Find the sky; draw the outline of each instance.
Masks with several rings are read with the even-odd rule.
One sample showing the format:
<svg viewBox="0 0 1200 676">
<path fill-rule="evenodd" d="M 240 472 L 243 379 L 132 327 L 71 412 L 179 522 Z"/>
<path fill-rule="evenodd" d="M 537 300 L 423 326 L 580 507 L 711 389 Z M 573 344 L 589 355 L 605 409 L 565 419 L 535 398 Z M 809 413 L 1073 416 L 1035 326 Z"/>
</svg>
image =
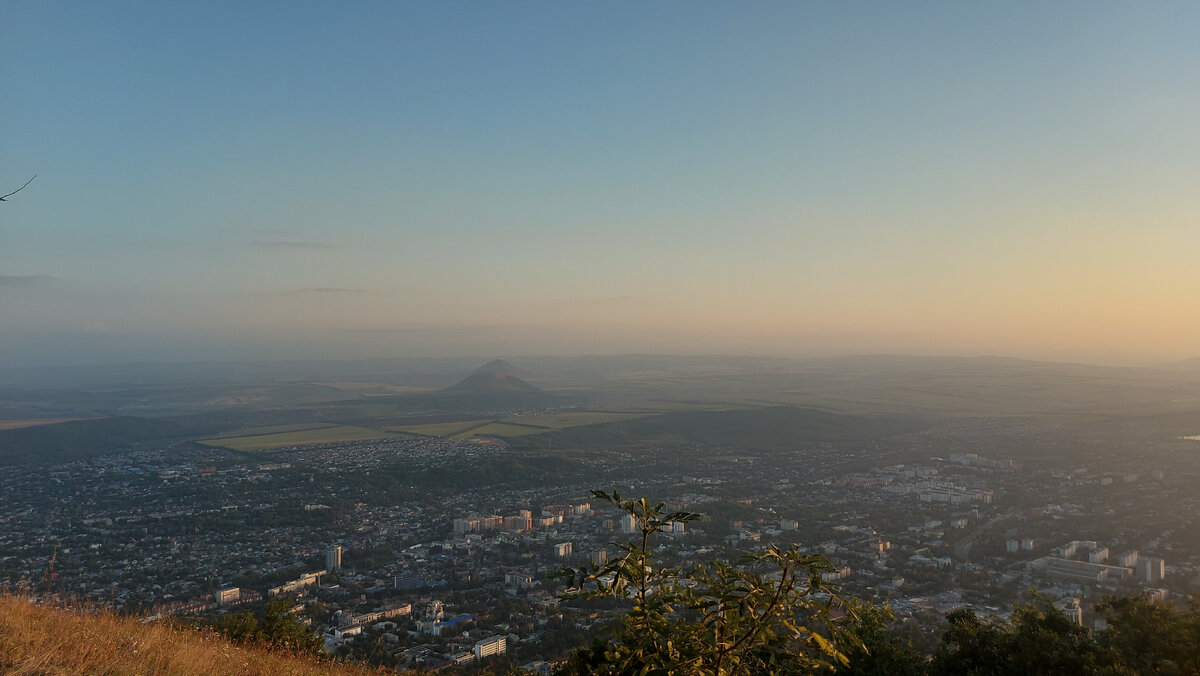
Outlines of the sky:
<svg viewBox="0 0 1200 676">
<path fill-rule="evenodd" d="M 636 2 L 11 2 L 0 26 L 0 194 L 38 179 L 0 205 L 0 366 L 148 361 L 615 353 L 822 355 L 864 353 L 990 355 L 1121 364 L 1155 364 L 1200 354 L 1200 4 L 1105 2 L 1022 3 Z"/>
</svg>

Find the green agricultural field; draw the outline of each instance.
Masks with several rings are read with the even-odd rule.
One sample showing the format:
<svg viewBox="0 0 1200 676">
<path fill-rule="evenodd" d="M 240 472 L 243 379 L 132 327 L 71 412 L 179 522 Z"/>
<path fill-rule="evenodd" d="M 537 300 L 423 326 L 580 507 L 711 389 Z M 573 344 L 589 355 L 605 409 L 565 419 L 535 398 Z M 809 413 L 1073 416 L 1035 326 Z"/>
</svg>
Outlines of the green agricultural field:
<svg viewBox="0 0 1200 676">
<path fill-rule="evenodd" d="M 574 427 L 631 420 L 653 414 L 649 412 L 633 411 L 574 411 L 562 413 L 517 416 L 496 420 L 473 420 L 408 426 L 388 429 L 407 433 L 461 439 L 481 435 L 491 435 L 505 437 L 514 437 L 554 431 Z"/>
<path fill-rule="evenodd" d="M 270 450 L 285 447 L 312 444 L 374 440 L 403 436 L 398 433 L 377 429 L 353 426 L 333 426 L 270 434 L 261 434 L 238 437 L 206 439 L 199 441 L 208 445 L 225 447 L 240 451 Z"/>
<path fill-rule="evenodd" d="M 14 429 L 18 429 L 69 422 L 80 420 L 84 420 L 86 418 L 33 418 L 29 419 L 5 420 L 0 420 L 0 431 Z"/>
<path fill-rule="evenodd" d="M 527 449 L 564 448 L 587 450 L 621 447 L 644 447 L 650 444 L 708 444 L 714 446 L 737 446 L 742 449 L 770 451 L 795 448 L 797 444 L 812 441 L 875 441 L 920 431 L 930 424 L 919 419 L 893 417 L 840 415 L 820 410 L 795 407 L 771 407 L 767 408 L 717 411 L 691 411 L 639 417 L 598 425 L 579 426 L 540 435 L 525 436 L 513 442 L 517 447 Z"/>
<path fill-rule="evenodd" d="M 229 439 L 286 433 L 320 429 L 338 426 L 333 423 L 297 423 L 295 424 L 265 425 L 245 427 L 210 436 L 205 441 L 224 439 Z"/>
</svg>

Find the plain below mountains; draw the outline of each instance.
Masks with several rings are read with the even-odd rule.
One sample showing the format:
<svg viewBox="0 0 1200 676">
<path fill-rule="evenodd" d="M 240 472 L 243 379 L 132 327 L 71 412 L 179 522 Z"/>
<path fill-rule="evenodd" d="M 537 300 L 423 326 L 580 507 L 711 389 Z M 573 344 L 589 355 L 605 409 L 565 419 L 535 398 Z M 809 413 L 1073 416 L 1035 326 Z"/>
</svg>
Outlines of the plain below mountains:
<svg viewBox="0 0 1200 676">
<path fill-rule="evenodd" d="M 525 369 L 518 367 L 503 359 L 495 359 L 475 370 L 474 374 L 499 373 L 505 375 L 527 380 L 534 377 L 533 373 Z"/>
<path fill-rule="evenodd" d="M 508 440 L 515 446 L 523 449 L 567 448 L 582 450 L 601 450 L 619 447 L 644 448 L 651 444 L 720 446 L 755 451 L 794 449 L 799 445 L 811 442 L 874 442 L 898 437 L 930 428 L 930 420 L 906 417 L 846 415 L 809 408 L 784 406 L 722 411 L 681 411 L 623 421 L 568 428 L 550 433 L 523 436 Z"/>
</svg>

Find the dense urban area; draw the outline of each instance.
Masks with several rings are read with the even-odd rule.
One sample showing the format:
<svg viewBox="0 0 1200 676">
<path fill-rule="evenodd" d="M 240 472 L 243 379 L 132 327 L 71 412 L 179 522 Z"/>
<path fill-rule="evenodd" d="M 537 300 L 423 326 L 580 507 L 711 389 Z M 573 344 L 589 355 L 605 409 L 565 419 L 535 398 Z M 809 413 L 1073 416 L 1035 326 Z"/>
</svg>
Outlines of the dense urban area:
<svg viewBox="0 0 1200 676">
<path fill-rule="evenodd" d="M 751 443 L 659 443 L 582 452 L 531 449 L 495 435 L 456 439 L 411 434 L 376 440 L 307 444 L 251 452 L 192 442 L 125 450 L 58 464 L 11 466 L 0 477 L 0 580 L 8 589 L 79 600 L 155 621 L 169 617 L 210 621 L 276 596 L 294 601 L 293 611 L 322 636 L 328 653 L 396 668 L 461 668 L 500 662 L 542 673 L 615 622 L 623 607 L 563 598 L 566 583 L 554 574 L 565 567 L 605 563 L 636 530 L 631 520 L 590 494 L 591 489 L 615 489 L 703 516 L 656 536 L 655 555 L 673 565 L 732 559 L 774 543 L 825 556 L 833 566 L 823 577 L 848 594 L 894 609 L 898 627 L 919 644 L 935 641 L 949 611 L 965 607 L 985 616 L 1006 614 L 1037 590 L 1084 627 L 1103 626 L 1094 606 L 1107 594 L 1148 594 L 1161 599 L 1181 599 L 1195 589 L 1200 575 L 1200 504 L 1194 488 L 1200 475 L 1200 441 L 1180 436 L 1153 443 L 1115 438 L 1083 444 L 1044 438 L 1044 429 L 1024 419 L 958 417 L 874 441 L 799 441 L 766 450 Z M 509 410 L 507 416 L 548 412 Z"/>
</svg>

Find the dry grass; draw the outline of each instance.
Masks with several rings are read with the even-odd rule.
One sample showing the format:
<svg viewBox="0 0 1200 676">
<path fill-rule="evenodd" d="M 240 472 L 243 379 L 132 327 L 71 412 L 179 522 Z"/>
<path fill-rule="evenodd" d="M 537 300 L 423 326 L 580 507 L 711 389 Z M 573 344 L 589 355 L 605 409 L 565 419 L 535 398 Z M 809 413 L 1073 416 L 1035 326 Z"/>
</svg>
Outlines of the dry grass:
<svg viewBox="0 0 1200 676">
<path fill-rule="evenodd" d="M 141 624 L 137 620 L 102 611 L 94 612 L 37 605 L 21 597 L 5 594 L 0 596 L 0 673 L 11 675 L 50 675 L 69 674 L 124 675 L 176 674 L 192 676 L 263 675 L 317 675 L 382 673 L 353 665 L 339 664 L 254 646 L 236 645 L 213 633 L 159 623 Z"/>
</svg>

